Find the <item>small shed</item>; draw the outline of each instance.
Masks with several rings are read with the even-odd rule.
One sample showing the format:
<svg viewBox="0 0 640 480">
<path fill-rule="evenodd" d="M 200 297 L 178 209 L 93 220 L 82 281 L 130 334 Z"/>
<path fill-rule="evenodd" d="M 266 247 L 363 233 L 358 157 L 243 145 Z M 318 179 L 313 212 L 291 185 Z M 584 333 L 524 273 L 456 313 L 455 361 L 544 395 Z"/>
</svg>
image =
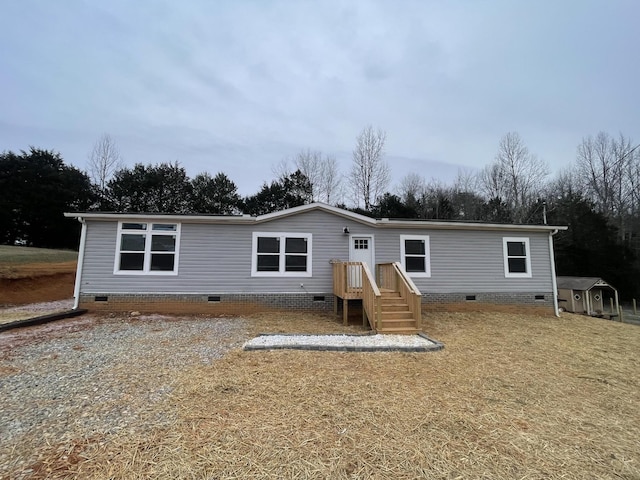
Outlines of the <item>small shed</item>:
<svg viewBox="0 0 640 480">
<path fill-rule="evenodd" d="M 560 307 L 569 312 L 598 316 L 614 316 L 618 314 L 619 310 L 619 302 L 617 290 L 611 285 L 599 277 L 582 277 L 560 276 L 557 279 L 559 308 Z"/>
</svg>

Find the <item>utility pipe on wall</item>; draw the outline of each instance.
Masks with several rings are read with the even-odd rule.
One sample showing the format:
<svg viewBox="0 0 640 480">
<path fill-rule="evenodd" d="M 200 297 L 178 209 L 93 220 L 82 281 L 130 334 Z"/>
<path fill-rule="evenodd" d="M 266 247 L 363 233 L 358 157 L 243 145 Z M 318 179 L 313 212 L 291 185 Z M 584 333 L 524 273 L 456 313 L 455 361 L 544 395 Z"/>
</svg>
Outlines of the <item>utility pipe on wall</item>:
<svg viewBox="0 0 640 480">
<path fill-rule="evenodd" d="M 549 248 L 551 269 L 552 279 L 553 297 L 554 311 L 556 317 L 560 316 L 559 312 L 558 301 L 557 283 L 556 276 L 555 263 L 553 241 L 553 236 L 559 231 L 556 229 L 549 233 Z"/>
<path fill-rule="evenodd" d="M 78 255 L 76 275 L 74 289 L 74 301 L 73 310 L 77 309 L 79 305 L 79 301 L 80 289 L 83 266 L 84 257 L 86 241 L 86 222 L 82 217 L 78 217 L 78 221 L 82 224 L 81 231 L 81 235 Z"/>
</svg>

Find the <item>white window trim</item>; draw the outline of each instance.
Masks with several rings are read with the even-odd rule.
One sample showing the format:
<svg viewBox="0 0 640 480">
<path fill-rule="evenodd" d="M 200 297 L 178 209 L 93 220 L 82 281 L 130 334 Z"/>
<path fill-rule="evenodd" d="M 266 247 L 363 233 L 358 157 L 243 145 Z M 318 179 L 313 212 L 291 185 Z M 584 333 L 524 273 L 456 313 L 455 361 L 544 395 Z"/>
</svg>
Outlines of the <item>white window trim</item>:
<svg viewBox="0 0 640 480">
<path fill-rule="evenodd" d="M 181 232 L 181 223 L 147 220 L 142 220 L 138 221 L 118 221 L 117 238 L 113 275 L 175 276 L 178 275 L 179 256 Z M 146 235 L 145 244 L 143 270 L 119 270 L 122 238 L 122 233 L 141 234 Z M 171 271 L 153 271 L 150 269 L 151 261 L 151 235 L 175 235 L 176 237 L 174 256 L 174 269 Z M 122 229 L 123 223 L 146 223 L 148 226 L 147 230 Z M 152 230 L 152 223 L 161 224 L 176 224 L 176 230 L 172 231 Z"/>
<path fill-rule="evenodd" d="M 308 233 L 282 232 L 253 232 L 252 237 L 251 277 L 312 277 L 312 234 Z M 282 248 L 279 254 L 279 271 L 266 272 L 257 270 L 257 260 L 258 254 L 257 250 L 259 237 L 279 237 Z M 305 238 L 307 241 L 307 272 L 285 272 L 285 259 L 286 253 L 284 252 L 285 238 Z"/>
<path fill-rule="evenodd" d="M 431 276 L 430 242 L 430 236 L 426 235 L 400 235 L 401 264 L 410 277 L 417 277 L 430 278 Z M 405 252 L 406 248 L 405 241 L 408 240 L 423 240 L 425 244 L 425 272 L 408 272 L 406 266 L 406 254 Z M 410 255 L 414 257 L 419 255 Z"/>
<path fill-rule="evenodd" d="M 532 278 L 531 261 L 531 253 L 529 239 L 528 237 L 503 237 L 503 252 L 504 272 L 506 278 Z M 509 271 L 508 258 L 508 242 L 521 242 L 525 244 L 526 254 L 525 260 L 526 260 L 526 273 L 515 273 Z"/>
</svg>

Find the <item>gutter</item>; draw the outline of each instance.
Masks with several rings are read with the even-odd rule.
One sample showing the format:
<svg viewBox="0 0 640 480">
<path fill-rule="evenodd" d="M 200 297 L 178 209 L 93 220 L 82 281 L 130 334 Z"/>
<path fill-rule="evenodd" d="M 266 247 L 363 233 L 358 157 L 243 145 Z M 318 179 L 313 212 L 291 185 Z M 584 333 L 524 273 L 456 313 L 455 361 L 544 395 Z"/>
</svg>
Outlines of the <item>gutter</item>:
<svg viewBox="0 0 640 480">
<path fill-rule="evenodd" d="M 78 257 L 77 264 L 76 276 L 74 288 L 74 301 L 73 310 L 77 310 L 79 305 L 80 288 L 82 275 L 86 242 L 87 225 L 83 217 L 78 216 L 77 219 L 82 225 L 81 230 L 81 234 Z"/>
<path fill-rule="evenodd" d="M 558 294 L 556 274 L 555 263 L 554 249 L 553 242 L 553 236 L 558 233 L 558 228 L 549 233 L 549 243 L 550 261 L 552 277 L 553 299 L 555 316 L 558 317 L 560 316 L 558 302 Z"/>
</svg>

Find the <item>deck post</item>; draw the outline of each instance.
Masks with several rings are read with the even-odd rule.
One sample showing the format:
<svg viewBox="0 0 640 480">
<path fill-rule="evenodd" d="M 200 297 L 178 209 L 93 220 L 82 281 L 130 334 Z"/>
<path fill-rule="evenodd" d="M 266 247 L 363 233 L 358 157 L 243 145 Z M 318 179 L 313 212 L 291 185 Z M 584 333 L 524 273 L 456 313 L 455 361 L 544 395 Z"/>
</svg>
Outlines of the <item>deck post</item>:
<svg viewBox="0 0 640 480">
<path fill-rule="evenodd" d="M 334 315 L 337 315 L 338 313 L 338 296 L 336 295 L 334 295 L 334 306 L 333 311 L 334 309 Z"/>
<path fill-rule="evenodd" d="M 345 298 L 343 300 L 343 325 L 347 326 L 348 324 L 348 300 L 349 299 Z"/>
</svg>

